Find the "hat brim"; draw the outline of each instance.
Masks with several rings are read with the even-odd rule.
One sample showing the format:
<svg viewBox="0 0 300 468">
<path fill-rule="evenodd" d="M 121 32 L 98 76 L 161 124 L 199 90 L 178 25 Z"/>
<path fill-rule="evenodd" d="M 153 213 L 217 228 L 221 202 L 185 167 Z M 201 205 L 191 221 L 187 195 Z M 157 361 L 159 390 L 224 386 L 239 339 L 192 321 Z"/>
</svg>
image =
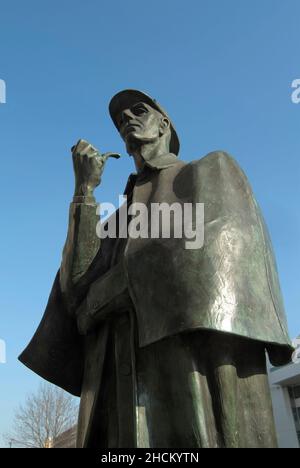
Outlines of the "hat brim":
<svg viewBox="0 0 300 468">
<path fill-rule="evenodd" d="M 116 127 L 119 132 L 119 127 L 117 118 L 123 110 L 131 107 L 135 104 L 142 102 L 146 103 L 166 117 L 167 117 L 170 122 L 171 135 L 170 148 L 170 152 L 174 153 L 175 155 L 179 155 L 180 144 L 178 136 L 176 131 L 167 113 L 166 112 L 155 99 L 152 98 L 147 94 L 140 91 L 131 89 L 127 89 L 120 92 L 115 95 L 111 100 L 109 105 L 109 109 L 110 115 Z"/>
</svg>

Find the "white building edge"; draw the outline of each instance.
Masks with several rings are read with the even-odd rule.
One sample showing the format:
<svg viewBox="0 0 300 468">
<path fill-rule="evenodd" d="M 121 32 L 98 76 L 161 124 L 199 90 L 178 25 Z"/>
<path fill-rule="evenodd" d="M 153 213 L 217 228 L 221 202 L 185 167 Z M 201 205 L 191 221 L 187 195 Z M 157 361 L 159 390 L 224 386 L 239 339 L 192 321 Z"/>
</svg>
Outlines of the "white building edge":
<svg viewBox="0 0 300 468">
<path fill-rule="evenodd" d="M 282 367 L 274 367 L 270 366 L 269 371 L 269 377 L 275 422 L 278 439 L 279 448 L 300 448 L 300 337 L 293 341 L 297 348 L 293 358 L 294 362 Z"/>
</svg>

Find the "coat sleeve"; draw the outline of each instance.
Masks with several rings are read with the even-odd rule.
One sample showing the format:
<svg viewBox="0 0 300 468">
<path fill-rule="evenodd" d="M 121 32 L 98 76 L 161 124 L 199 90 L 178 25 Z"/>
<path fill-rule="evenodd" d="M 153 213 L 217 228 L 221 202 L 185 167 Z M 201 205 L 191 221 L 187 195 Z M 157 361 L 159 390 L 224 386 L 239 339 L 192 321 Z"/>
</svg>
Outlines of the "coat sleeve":
<svg viewBox="0 0 300 468">
<path fill-rule="evenodd" d="M 30 343 L 18 358 L 25 365 L 43 378 L 76 396 L 80 396 L 83 376 L 84 358 L 82 338 L 78 334 L 76 323 L 67 313 L 62 297 L 58 272 L 54 282 L 45 312 L 40 324 Z"/>
</svg>

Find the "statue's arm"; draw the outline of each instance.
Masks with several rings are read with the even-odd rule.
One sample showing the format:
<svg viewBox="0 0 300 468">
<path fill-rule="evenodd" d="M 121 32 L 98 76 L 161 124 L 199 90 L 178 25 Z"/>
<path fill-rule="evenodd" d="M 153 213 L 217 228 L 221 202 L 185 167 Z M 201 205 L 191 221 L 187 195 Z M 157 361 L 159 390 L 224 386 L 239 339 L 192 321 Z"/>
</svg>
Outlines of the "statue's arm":
<svg viewBox="0 0 300 468">
<path fill-rule="evenodd" d="M 62 293 L 67 302 L 72 301 L 72 292 L 81 278 L 86 273 L 100 247 L 100 240 L 96 233 L 96 227 L 99 220 L 97 213 L 97 204 L 93 194 L 94 189 L 100 184 L 105 162 L 109 156 L 119 157 L 112 153 L 108 153 L 101 155 L 92 145 L 81 139 L 76 146 L 72 148 L 73 163 L 75 175 L 75 191 L 73 201 L 70 205 L 68 231 L 66 242 L 63 251 L 60 272 L 60 284 Z"/>
<path fill-rule="evenodd" d="M 83 200 L 82 203 L 72 202 L 69 209 L 69 218 L 67 239 L 64 246 L 60 271 L 60 283 L 62 292 L 66 297 L 79 280 L 87 271 L 100 247 L 100 240 L 96 234 L 96 227 L 100 217 L 96 214 L 97 208 L 96 202 L 92 201 L 88 203 Z"/>
</svg>

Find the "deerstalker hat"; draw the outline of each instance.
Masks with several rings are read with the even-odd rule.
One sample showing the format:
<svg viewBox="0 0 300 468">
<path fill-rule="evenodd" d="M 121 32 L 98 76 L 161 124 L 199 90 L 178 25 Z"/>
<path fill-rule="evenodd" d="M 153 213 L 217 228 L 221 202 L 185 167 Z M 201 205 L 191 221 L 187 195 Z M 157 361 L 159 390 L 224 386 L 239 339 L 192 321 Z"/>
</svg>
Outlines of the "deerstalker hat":
<svg viewBox="0 0 300 468">
<path fill-rule="evenodd" d="M 111 100 L 109 105 L 109 109 L 110 115 L 117 129 L 119 130 L 119 127 L 117 118 L 120 113 L 124 110 L 140 102 L 143 102 L 160 112 L 163 116 L 167 117 L 170 122 L 171 137 L 170 146 L 170 151 L 176 155 L 178 155 L 180 147 L 179 139 L 175 129 L 168 115 L 158 102 L 145 93 L 137 90 L 130 89 L 126 89 L 116 94 Z"/>
</svg>

